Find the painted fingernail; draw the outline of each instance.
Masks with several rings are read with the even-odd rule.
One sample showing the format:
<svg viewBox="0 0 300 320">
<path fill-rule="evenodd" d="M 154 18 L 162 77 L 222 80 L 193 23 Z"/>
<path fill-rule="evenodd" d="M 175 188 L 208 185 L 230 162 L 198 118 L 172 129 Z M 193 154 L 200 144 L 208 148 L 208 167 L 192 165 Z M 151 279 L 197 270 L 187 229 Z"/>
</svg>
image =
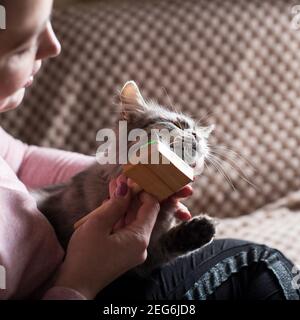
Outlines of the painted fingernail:
<svg viewBox="0 0 300 320">
<path fill-rule="evenodd" d="M 188 212 L 183 211 L 179 210 L 180 211 L 177 211 L 176 215 L 178 219 L 183 221 L 187 221 L 191 219 L 191 214 Z"/>
<path fill-rule="evenodd" d="M 117 186 L 116 192 L 115 190 L 115 195 L 118 197 L 124 197 L 126 195 L 128 191 L 128 187 L 126 183 L 122 182 Z"/>
</svg>

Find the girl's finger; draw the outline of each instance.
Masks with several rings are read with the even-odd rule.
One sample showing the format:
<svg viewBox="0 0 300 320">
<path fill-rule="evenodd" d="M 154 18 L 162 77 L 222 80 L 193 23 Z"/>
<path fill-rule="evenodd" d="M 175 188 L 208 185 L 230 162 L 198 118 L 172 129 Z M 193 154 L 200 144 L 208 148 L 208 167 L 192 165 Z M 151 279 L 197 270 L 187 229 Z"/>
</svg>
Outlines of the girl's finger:
<svg viewBox="0 0 300 320">
<path fill-rule="evenodd" d="M 105 198 L 107 199 L 103 200 L 102 204 L 107 203 L 105 202 L 109 201 L 109 198 Z"/>
<path fill-rule="evenodd" d="M 142 192 L 139 197 L 140 201 L 141 201 L 141 205 L 137 213 L 136 218 L 131 224 L 127 226 L 128 230 L 138 233 L 145 239 L 147 243 L 149 243 L 150 237 L 159 212 L 160 208 L 159 202 L 152 196 L 144 192 Z"/>
<path fill-rule="evenodd" d="M 186 198 L 192 195 L 193 194 L 193 190 L 192 186 L 188 185 L 185 186 L 181 189 L 171 196 L 171 198 L 180 199 Z"/>
<path fill-rule="evenodd" d="M 175 213 L 175 217 L 179 219 L 179 220 L 186 221 L 190 220 L 192 218 L 191 214 L 186 206 L 180 202 L 177 202 L 176 205 Z"/>
<path fill-rule="evenodd" d="M 127 183 L 127 177 L 123 174 L 122 174 L 116 178 L 112 179 L 109 184 L 109 194 L 110 196 L 108 197 L 112 198 L 114 194 L 118 184 L 119 186 L 123 181 L 123 183 Z"/>
<path fill-rule="evenodd" d="M 125 218 L 123 217 L 119 220 L 118 220 L 116 224 L 115 224 L 113 228 L 113 232 L 115 232 L 119 230 L 120 229 L 124 228 L 126 224 L 125 222 Z"/>
<path fill-rule="evenodd" d="M 91 214 L 90 212 L 91 218 L 87 222 L 93 218 L 97 219 L 99 226 L 99 232 L 108 233 L 109 235 L 113 231 L 115 226 L 119 220 L 124 219 L 126 213 L 130 205 L 131 196 L 131 192 L 126 183 L 122 182 L 119 185 L 118 183 L 114 193 L 109 200 L 99 207 L 95 209 Z"/>
<path fill-rule="evenodd" d="M 115 192 L 117 185 L 117 181 L 116 179 L 112 179 L 109 183 L 109 197 L 112 198 Z"/>
<path fill-rule="evenodd" d="M 141 205 L 141 204 L 138 198 L 136 197 L 131 199 L 133 200 L 132 201 L 128 211 L 125 217 L 125 224 L 127 225 L 131 223 L 136 219 L 137 213 Z"/>
<path fill-rule="evenodd" d="M 127 184 L 127 180 L 128 180 L 126 176 L 123 174 L 122 174 L 118 176 L 117 179 L 117 184 L 123 183 L 122 182 Z"/>
</svg>

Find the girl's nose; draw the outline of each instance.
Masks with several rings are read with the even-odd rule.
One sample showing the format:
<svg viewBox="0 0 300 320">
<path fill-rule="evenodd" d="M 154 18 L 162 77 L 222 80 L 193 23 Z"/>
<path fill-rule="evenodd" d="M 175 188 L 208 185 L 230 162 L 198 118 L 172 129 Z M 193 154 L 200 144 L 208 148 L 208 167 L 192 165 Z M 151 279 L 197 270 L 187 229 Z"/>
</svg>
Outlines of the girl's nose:
<svg viewBox="0 0 300 320">
<path fill-rule="evenodd" d="M 49 22 L 47 25 L 47 27 L 41 37 L 40 44 L 39 48 L 37 53 L 36 60 L 41 60 L 59 55 L 61 51 L 61 46 L 53 30 L 51 23 Z"/>
</svg>

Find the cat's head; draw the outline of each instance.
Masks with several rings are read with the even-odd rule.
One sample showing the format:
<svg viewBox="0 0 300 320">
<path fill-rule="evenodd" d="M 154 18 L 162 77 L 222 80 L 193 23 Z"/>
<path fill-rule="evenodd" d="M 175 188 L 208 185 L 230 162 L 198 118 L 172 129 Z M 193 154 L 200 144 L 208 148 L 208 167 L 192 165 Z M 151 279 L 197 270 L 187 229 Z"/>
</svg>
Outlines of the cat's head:
<svg viewBox="0 0 300 320">
<path fill-rule="evenodd" d="M 142 129 L 146 131 L 150 139 L 150 134 L 153 129 L 157 129 L 163 132 L 166 128 L 168 132 L 172 132 L 171 138 L 165 139 L 164 135 L 158 136 L 161 141 L 169 145 L 176 153 L 193 167 L 196 175 L 201 173 L 203 169 L 204 163 L 209 153 L 209 148 L 207 142 L 208 137 L 214 128 L 214 125 L 208 126 L 201 126 L 189 116 L 166 107 L 159 105 L 154 101 L 150 100 L 145 100 L 141 94 L 139 89 L 134 81 L 129 81 L 124 86 L 120 93 L 121 109 L 121 113 L 120 120 L 127 120 L 128 131 L 135 129 Z M 180 153 L 175 145 L 179 143 L 182 148 Z"/>
</svg>

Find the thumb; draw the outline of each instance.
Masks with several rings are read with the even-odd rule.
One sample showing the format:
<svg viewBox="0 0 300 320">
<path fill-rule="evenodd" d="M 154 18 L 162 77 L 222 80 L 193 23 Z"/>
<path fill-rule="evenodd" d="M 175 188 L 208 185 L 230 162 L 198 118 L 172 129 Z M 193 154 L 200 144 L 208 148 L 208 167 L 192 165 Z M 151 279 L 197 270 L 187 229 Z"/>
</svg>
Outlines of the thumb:
<svg viewBox="0 0 300 320">
<path fill-rule="evenodd" d="M 158 215 L 160 208 L 159 202 L 152 196 L 144 192 L 142 192 L 140 196 L 141 205 L 137 213 L 136 219 L 126 228 L 130 230 L 140 234 L 146 239 L 147 243 L 149 243 L 150 237 Z"/>
<path fill-rule="evenodd" d="M 99 228 L 104 232 L 109 233 L 113 230 L 113 226 L 122 218 L 128 209 L 130 205 L 131 194 L 130 190 L 125 182 L 121 182 L 117 187 L 114 194 L 112 198 L 111 198 L 102 205 L 95 210 L 93 216 L 99 223 Z"/>
</svg>

